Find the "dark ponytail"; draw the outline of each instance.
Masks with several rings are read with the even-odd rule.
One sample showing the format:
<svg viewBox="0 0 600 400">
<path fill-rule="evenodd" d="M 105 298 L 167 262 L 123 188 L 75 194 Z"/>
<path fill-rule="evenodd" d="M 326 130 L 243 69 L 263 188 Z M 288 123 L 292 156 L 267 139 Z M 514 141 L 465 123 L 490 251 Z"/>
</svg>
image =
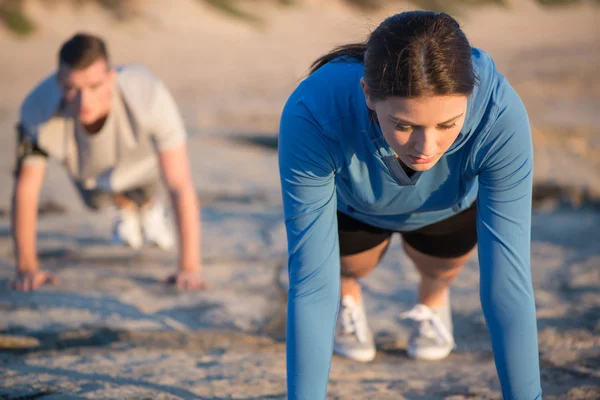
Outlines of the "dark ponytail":
<svg viewBox="0 0 600 400">
<path fill-rule="evenodd" d="M 364 57 L 366 49 L 366 43 L 351 43 L 353 44 L 348 44 L 337 47 L 327 54 L 322 56 L 311 64 L 310 71 L 309 75 L 313 73 L 320 68 L 334 59 L 340 57 L 348 58 L 352 58 L 356 59 L 360 61 L 364 61 Z"/>
</svg>

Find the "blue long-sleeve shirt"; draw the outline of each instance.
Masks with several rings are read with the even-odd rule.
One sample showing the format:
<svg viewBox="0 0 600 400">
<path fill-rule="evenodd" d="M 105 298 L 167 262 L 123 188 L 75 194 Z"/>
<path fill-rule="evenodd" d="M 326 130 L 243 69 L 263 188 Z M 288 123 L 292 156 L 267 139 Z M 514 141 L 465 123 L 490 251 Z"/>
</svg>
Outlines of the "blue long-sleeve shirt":
<svg viewBox="0 0 600 400">
<path fill-rule="evenodd" d="M 478 254 L 481 271 L 480 294 L 482 307 L 490 334 L 496 366 L 504 398 L 530 400 L 541 398 L 535 306 L 530 271 L 530 239 L 533 154 L 529 121 L 522 102 L 485 52 L 473 48 L 473 62 L 479 81 L 468 100 L 465 124 L 453 145 L 430 170 L 407 176 L 383 137 L 380 128 L 371 118 L 360 84 L 365 66 L 358 60 L 339 58 L 322 67 L 302 82 L 290 97 L 282 114 L 279 141 L 279 162 L 288 246 L 290 284 L 288 302 L 287 339 L 287 367 L 288 399 L 325 399 L 332 355 L 334 332 L 340 297 L 340 262 L 336 210 L 341 211 L 367 224 L 398 231 L 414 230 L 454 215 L 477 201 Z"/>
</svg>

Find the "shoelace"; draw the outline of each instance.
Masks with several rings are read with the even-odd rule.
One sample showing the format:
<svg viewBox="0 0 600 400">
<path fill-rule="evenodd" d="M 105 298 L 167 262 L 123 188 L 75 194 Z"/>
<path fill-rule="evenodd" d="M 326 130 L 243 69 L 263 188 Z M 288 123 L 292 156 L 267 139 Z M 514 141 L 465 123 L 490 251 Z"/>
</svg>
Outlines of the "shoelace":
<svg viewBox="0 0 600 400">
<path fill-rule="evenodd" d="M 400 319 L 411 319 L 421 323 L 422 331 L 425 335 L 434 337 L 443 343 L 448 343 L 454 345 L 454 341 L 453 336 L 437 314 L 429 307 L 423 304 L 418 304 L 408 311 L 400 314 Z M 429 321 L 428 327 L 428 329 L 422 326 Z"/>
<path fill-rule="evenodd" d="M 353 302 L 342 301 L 341 322 L 344 334 L 347 335 L 355 334 L 359 343 L 363 343 L 367 342 L 368 338 L 365 315 L 357 304 Z"/>
</svg>

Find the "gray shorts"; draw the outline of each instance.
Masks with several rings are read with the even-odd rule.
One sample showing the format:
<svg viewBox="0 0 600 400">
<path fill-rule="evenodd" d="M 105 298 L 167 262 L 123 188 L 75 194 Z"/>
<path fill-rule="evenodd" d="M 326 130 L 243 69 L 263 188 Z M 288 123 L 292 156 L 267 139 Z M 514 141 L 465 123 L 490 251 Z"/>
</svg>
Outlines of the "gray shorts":
<svg viewBox="0 0 600 400">
<path fill-rule="evenodd" d="M 75 185 L 85 205 L 92 210 L 99 210 L 115 204 L 115 200 L 114 200 L 116 193 L 107 192 L 95 189 L 86 189 L 79 182 L 75 182 Z M 154 198 L 156 191 L 156 184 L 150 184 L 121 193 L 120 194 L 136 203 L 139 207 Z"/>
</svg>

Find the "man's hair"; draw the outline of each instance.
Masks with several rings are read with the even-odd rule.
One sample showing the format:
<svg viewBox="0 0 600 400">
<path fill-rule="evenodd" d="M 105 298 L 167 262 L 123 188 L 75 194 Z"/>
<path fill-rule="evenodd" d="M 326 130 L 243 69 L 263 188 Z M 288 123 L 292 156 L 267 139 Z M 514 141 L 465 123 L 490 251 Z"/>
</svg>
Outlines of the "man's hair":
<svg viewBox="0 0 600 400">
<path fill-rule="evenodd" d="M 82 33 L 78 33 L 63 43 L 59 52 L 59 65 L 65 65 L 72 69 L 78 70 L 85 69 L 98 60 L 103 58 L 109 65 L 109 58 L 107 49 L 104 40 L 99 37 L 90 34 Z"/>
</svg>

